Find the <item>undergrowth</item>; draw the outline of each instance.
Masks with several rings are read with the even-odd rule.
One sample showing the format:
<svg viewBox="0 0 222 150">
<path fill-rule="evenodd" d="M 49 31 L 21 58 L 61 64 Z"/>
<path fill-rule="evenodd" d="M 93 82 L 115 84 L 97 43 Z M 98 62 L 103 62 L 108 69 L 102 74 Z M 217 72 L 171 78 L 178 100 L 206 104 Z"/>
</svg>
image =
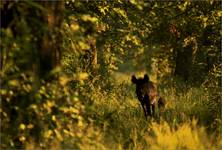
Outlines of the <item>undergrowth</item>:
<svg viewBox="0 0 222 150">
<path fill-rule="evenodd" d="M 176 85 L 170 85 L 160 89 L 159 90 L 161 94 L 166 100 L 166 106 L 163 112 L 159 112 L 159 115 L 146 121 L 140 104 L 136 97 L 135 90 L 129 81 L 114 83 L 108 89 L 100 86 L 81 84 L 75 91 L 76 87 L 71 88 L 74 84 L 68 84 L 71 79 L 65 75 L 61 75 L 56 82 L 50 83 L 42 82 L 41 88 L 36 91 L 32 86 L 33 79 L 28 74 L 21 74 L 19 79 L 4 80 L 5 89 L 1 89 L 1 95 L 4 99 L 3 103 L 4 107 L 1 108 L 1 122 L 2 120 L 1 128 L 7 129 L 12 128 L 14 130 L 4 130 L 1 134 L 1 146 L 3 149 L 7 147 L 13 148 L 18 147 L 28 149 L 43 149 L 47 148 L 56 149 L 149 149 L 169 149 L 173 150 L 184 149 L 222 149 L 222 143 L 221 131 L 222 121 L 220 114 L 220 103 L 215 99 L 211 100 L 211 93 L 205 87 L 191 87 L 182 90 Z M 32 100 L 25 106 L 19 101 L 13 99 Z M 10 106 L 10 111 L 5 110 L 6 106 Z M 10 117 L 14 112 L 15 121 Z M 15 92 L 18 88 L 21 92 Z M 34 91 L 34 96 L 31 95 Z"/>
<path fill-rule="evenodd" d="M 90 122 L 96 127 L 98 128 L 102 135 L 102 143 L 106 149 L 173 149 L 221 149 L 222 145 L 221 130 L 222 121 L 218 112 L 220 109 L 220 105 L 213 104 L 216 102 L 210 100 L 209 96 L 209 92 L 202 87 L 192 87 L 184 91 L 179 91 L 176 86 L 167 87 L 166 89 L 162 90 L 162 94 L 165 98 L 167 102 L 166 107 L 159 117 L 151 118 L 147 121 L 146 121 L 140 105 L 135 95 L 135 90 L 127 81 L 122 84 L 117 85 L 110 91 L 106 91 L 99 88 L 93 90 L 90 99 L 91 103 L 86 112 L 86 116 L 90 118 Z"/>
</svg>

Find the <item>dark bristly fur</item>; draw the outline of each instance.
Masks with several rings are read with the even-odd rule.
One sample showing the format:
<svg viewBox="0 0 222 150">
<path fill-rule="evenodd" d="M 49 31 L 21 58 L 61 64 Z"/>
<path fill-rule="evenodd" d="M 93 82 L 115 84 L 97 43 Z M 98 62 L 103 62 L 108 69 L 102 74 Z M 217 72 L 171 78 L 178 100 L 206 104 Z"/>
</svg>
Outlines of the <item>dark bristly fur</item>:
<svg viewBox="0 0 222 150">
<path fill-rule="evenodd" d="M 165 106 L 165 102 L 163 98 L 161 96 L 158 100 L 158 94 L 157 89 L 155 84 L 149 80 L 149 78 L 147 74 L 146 75 L 145 73 L 144 78 L 138 78 L 138 79 L 133 75 L 131 80 L 132 82 L 132 83 L 136 84 L 136 93 L 139 100 L 142 106 L 146 118 L 147 120 L 147 116 L 154 116 L 155 112 L 155 104 L 157 104 L 159 108 L 160 108 Z"/>
</svg>

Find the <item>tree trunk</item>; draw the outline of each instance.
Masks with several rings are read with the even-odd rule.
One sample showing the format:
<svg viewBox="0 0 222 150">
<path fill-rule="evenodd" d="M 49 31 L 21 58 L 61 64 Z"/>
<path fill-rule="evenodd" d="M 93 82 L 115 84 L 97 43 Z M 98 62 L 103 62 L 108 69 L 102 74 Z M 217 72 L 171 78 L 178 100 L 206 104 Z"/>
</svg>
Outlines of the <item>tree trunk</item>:
<svg viewBox="0 0 222 150">
<path fill-rule="evenodd" d="M 59 31 L 61 26 L 62 20 L 63 19 L 62 12 L 64 8 L 64 6 L 63 1 L 54 1 L 52 2 L 42 2 L 43 6 L 45 7 L 47 11 L 47 15 L 44 16 L 44 20 L 43 20 L 46 25 L 47 29 L 43 34 L 43 37 L 40 42 L 40 50 L 39 55 L 40 57 L 39 76 L 44 78 L 45 77 L 46 77 L 49 72 L 56 67 L 60 65 L 61 53 L 61 51 L 60 46 L 62 41 L 60 31 Z"/>
</svg>

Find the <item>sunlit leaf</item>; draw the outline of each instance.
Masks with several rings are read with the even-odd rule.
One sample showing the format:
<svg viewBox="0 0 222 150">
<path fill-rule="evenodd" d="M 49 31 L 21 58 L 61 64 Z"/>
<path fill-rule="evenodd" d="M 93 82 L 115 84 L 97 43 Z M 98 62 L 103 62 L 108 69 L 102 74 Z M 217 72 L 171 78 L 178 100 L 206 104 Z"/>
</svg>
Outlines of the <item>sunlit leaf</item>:
<svg viewBox="0 0 222 150">
<path fill-rule="evenodd" d="M 64 86 L 65 85 L 69 82 L 70 79 L 66 76 L 60 76 L 59 79 L 60 84 Z"/>
<path fill-rule="evenodd" d="M 51 137 L 53 133 L 52 130 L 48 130 L 44 132 L 44 138 L 48 139 L 49 138 Z"/>
<path fill-rule="evenodd" d="M 81 18 L 83 21 L 89 21 L 93 23 L 95 23 L 99 20 L 95 17 L 93 17 L 89 15 L 82 15 Z"/>
<path fill-rule="evenodd" d="M 20 124 L 19 129 L 21 130 L 25 130 L 26 126 L 25 124 Z"/>
<path fill-rule="evenodd" d="M 14 87 L 20 86 L 19 81 L 15 79 L 16 80 L 11 80 L 7 83 L 11 86 L 16 86 Z"/>
<path fill-rule="evenodd" d="M 58 130 L 54 129 L 54 131 L 58 140 L 61 141 L 63 141 L 63 137 L 62 136 Z"/>
<path fill-rule="evenodd" d="M 26 138 L 25 136 L 20 136 L 19 139 L 19 141 L 24 142 L 25 142 Z"/>
</svg>

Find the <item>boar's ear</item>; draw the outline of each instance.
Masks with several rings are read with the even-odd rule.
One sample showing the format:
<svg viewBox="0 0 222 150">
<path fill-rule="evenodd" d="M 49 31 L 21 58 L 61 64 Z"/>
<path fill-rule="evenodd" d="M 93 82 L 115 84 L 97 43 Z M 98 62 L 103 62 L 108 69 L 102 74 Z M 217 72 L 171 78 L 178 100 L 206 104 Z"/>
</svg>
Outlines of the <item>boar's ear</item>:
<svg viewBox="0 0 222 150">
<path fill-rule="evenodd" d="M 137 79 L 134 74 L 131 79 L 132 83 L 136 84 L 137 83 Z"/>
<path fill-rule="evenodd" d="M 144 81 L 147 81 L 148 83 L 149 79 L 149 78 L 147 74 L 145 74 L 144 77 Z"/>
</svg>

